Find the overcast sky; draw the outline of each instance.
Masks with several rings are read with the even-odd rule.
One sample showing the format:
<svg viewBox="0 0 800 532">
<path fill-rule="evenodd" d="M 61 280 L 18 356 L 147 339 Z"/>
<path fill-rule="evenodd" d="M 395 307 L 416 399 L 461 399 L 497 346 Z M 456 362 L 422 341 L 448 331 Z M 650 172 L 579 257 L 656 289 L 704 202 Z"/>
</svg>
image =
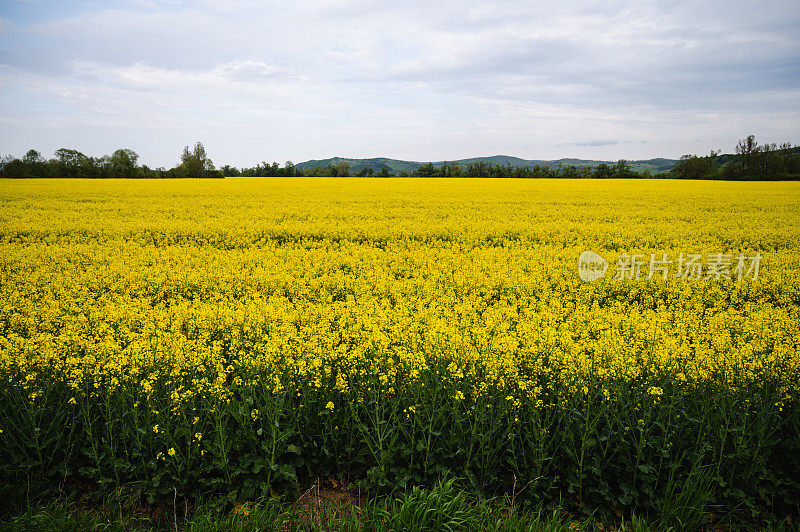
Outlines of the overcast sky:
<svg viewBox="0 0 800 532">
<path fill-rule="evenodd" d="M 718 149 L 731 153 L 737 140 L 753 132 L 759 141 L 800 143 L 800 2 L 796 0 L 612 1 L 582 2 L 559 1 L 307 0 L 265 2 L 246 0 L 185 2 L 177 0 L 83 1 L 1 0 L 0 5 L 0 155 L 21 155 L 31 147 L 49 157 L 56 148 L 69 147 L 97 157 L 123 147 L 134 149 L 148 166 L 174 166 L 184 145 L 201 140 L 215 163 L 239 166 L 337 156 L 356 157 L 382 156 L 425 161 L 500 154 L 539 159 L 569 157 L 601 159 L 669 157 Z"/>
</svg>

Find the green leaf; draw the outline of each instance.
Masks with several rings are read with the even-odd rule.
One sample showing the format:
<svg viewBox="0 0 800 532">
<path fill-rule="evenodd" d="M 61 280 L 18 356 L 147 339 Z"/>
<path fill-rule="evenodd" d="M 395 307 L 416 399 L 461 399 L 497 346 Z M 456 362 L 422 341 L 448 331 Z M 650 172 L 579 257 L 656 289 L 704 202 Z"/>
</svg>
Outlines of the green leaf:
<svg viewBox="0 0 800 532">
<path fill-rule="evenodd" d="M 287 447 L 286 451 L 289 453 L 300 455 L 302 451 L 299 447 L 293 444 L 289 444 Z"/>
</svg>

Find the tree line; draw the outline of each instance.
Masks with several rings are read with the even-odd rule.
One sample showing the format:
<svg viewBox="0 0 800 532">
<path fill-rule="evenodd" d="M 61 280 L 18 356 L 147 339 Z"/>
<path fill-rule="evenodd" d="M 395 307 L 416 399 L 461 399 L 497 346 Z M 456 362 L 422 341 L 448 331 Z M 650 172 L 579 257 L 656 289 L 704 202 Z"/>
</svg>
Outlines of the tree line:
<svg viewBox="0 0 800 532">
<path fill-rule="evenodd" d="M 377 170 L 371 167 L 366 167 L 357 172 L 352 172 L 349 160 L 339 160 L 334 163 L 308 168 L 297 168 L 290 160 L 282 167 L 275 162 L 271 164 L 264 162 L 255 167 L 239 169 L 226 165 L 219 169 L 227 177 L 239 176 L 248 177 L 301 176 L 328 177 L 483 177 L 506 178 L 546 178 L 559 177 L 576 178 L 653 177 L 648 171 L 639 174 L 633 171 L 627 161 L 621 160 L 612 166 L 602 163 L 596 167 L 578 167 L 571 165 L 554 168 L 537 165 L 530 167 L 517 167 L 509 165 L 496 165 L 489 162 L 479 161 L 462 166 L 455 162 L 438 166 L 431 163 L 423 164 L 412 172 L 402 171 L 394 173 L 386 165 Z"/>
<path fill-rule="evenodd" d="M 788 143 L 759 145 L 752 134 L 738 142 L 734 154 L 721 155 L 719 151 L 712 151 L 709 156 L 683 155 L 669 173 L 652 173 L 647 169 L 637 173 L 624 158 L 612 165 L 601 163 L 596 166 L 559 165 L 554 167 L 536 165 L 521 167 L 508 165 L 497 165 L 490 162 L 476 161 L 463 166 L 455 162 L 436 165 L 430 162 L 422 165 L 412 172 L 401 171 L 394 174 L 386 165 L 378 169 L 366 167 L 356 173 L 351 172 L 349 160 L 338 160 L 330 165 L 299 169 L 289 160 L 282 169 L 275 161 L 270 165 L 265 162 L 253 168 L 236 169 L 227 165 L 221 169 L 225 176 L 241 176 L 264 177 L 278 176 L 361 177 L 454 177 L 519 178 L 645 178 L 748 180 L 800 180 L 800 148 Z"/>
<path fill-rule="evenodd" d="M 766 143 L 759 145 L 752 134 L 736 143 L 735 154 L 721 155 L 713 150 L 708 156 L 684 155 L 672 168 L 669 177 L 685 179 L 759 180 L 800 180 L 800 148 L 786 142 L 779 145 Z"/>
<path fill-rule="evenodd" d="M 288 177 L 305 176 L 338 177 L 356 176 L 361 177 L 443 177 L 528 178 L 653 178 L 744 180 L 800 180 L 800 148 L 788 143 L 759 145 L 752 134 L 738 142 L 734 154 L 721 155 L 719 151 L 712 151 L 708 156 L 684 155 L 668 173 L 635 172 L 624 158 L 612 165 L 601 163 L 596 166 L 559 165 L 555 167 L 498 165 L 483 161 L 472 162 L 463 166 L 456 162 L 437 165 L 430 163 L 422 164 L 413 172 L 402 171 L 395 173 L 385 166 L 376 169 L 368 167 L 352 173 L 349 161 L 341 159 L 331 164 L 301 169 L 288 160 L 282 167 L 277 163 L 263 162 L 253 167 L 237 168 L 226 164 L 219 169 L 215 168 L 202 143 L 197 142 L 191 150 L 187 144 L 180 156 L 180 163 L 172 169 L 158 168 L 152 169 L 145 165 L 138 165 L 138 154 L 129 149 L 118 149 L 111 155 L 106 155 L 98 158 L 87 156 L 77 150 L 64 148 L 55 151 L 54 157 L 46 161 L 37 150 L 29 150 L 21 159 L 10 156 L 0 159 L 0 177 L 13 178 L 197 178 L 248 177 Z"/>
<path fill-rule="evenodd" d="M 39 151 L 31 149 L 21 159 L 9 156 L 0 159 L 0 177 L 11 178 L 223 178 L 224 174 L 215 168 L 202 143 L 197 142 L 191 150 L 187 144 L 180 156 L 180 163 L 171 169 L 159 168 L 151 169 L 146 165 L 138 165 L 139 154 L 129 149 L 118 149 L 111 154 L 100 157 L 88 156 L 74 149 L 63 148 L 56 150 L 52 158 L 44 159 Z"/>
</svg>

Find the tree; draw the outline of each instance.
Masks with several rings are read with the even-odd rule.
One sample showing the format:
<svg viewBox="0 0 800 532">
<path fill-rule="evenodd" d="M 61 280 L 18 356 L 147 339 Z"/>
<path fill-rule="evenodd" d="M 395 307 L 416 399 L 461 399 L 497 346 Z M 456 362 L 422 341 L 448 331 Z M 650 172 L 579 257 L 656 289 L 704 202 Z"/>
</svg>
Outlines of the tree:
<svg viewBox="0 0 800 532">
<path fill-rule="evenodd" d="M 630 166 L 625 159 L 620 159 L 611 169 L 614 178 L 624 178 L 639 177 L 636 173 L 632 171 Z"/>
<path fill-rule="evenodd" d="M 9 178 L 26 178 L 35 177 L 30 174 L 29 165 L 25 164 L 22 160 L 15 158 L 4 158 L 3 162 L 0 166 L 2 169 L 2 177 Z"/>
<path fill-rule="evenodd" d="M 593 173 L 593 178 L 608 178 L 613 177 L 613 172 L 611 168 L 605 163 L 600 163 L 595 169 Z"/>
<path fill-rule="evenodd" d="M 44 162 L 41 156 L 41 153 L 31 148 L 23 157 L 22 161 L 27 164 L 31 165 L 36 163 L 40 163 Z"/>
<path fill-rule="evenodd" d="M 349 176 L 350 166 L 350 162 L 346 160 L 340 160 L 342 159 L 336 161 L 335 167 L 337 176 L 345 177 Z"/>
<path fill-rule="evenodd" d="M 107 155 L 103 155 L 103 156 L 96 159 L 96 163 L 100 177 L 105 178 L 114 177 L 112 170 L 111 161 L 111 157 Z"/>
<path fill-rule="evenodd" d="M 365 167 L 356 174 L 359 177 L 371 177 L 374 173 L 374 171 L 372 167 Z"/>
<path fill-rule="evenodd" d="M 743 179 L 768 179 L 778 177 L 788 172 L 792 172 L 791 168 L 795 168 L 795 163 L 790 143 L 783 143 L 779 148 L 777 144 L 767 143 L 759 146 L 753 134 L 747 137 L 739 141 L 736 147 L 737 158 L 728 162 L 722 169 L 724 177 Z"/>
<path fill-rule="evenodd" d="M 420 177 L 429 177 L 437 175 L 437 170 L 431 162 L 424 164 L 419 166 L 415 173 Z"/>
<path fill-rule="evenodd" d="M 94 177 L 90 175 L 86 175 L 95 164 L 86 156 L 77 150 L 62 148 L 55 151 L 56 160 L 54 166 L 56 170 L 55 177 L 67 177 L 71 178 L 82 177 Z"/>
<path fill-rule="evenodd" d="M 756 159 L 759 152 L 759 147 L 752 134 L 744 139 L 740 139 L 736 146 L 735 151 L 739 157 L 739 164 L 741 175 L 754 175 L 756 172 L 757 163 Z"/>
<path fill-rule="evenodd" d="M 467 164 L 467 175 L 470 177 L 488 177 L 490 172 L 490 168 L 485 161 L 475 161 L 477 162 Z"/>
<path fill-rule="evenodd" d="M 31 149 L 22 157 L 22 162 L 25 166 L 25 173 L 31 177 L 48 177 L 50 174 L 50 168 L 37 150 Z"/>
<path fill-rule="evenodd" d="M 236 176 L 242 175 L 241 174 L 241 172 L 235 167 L 229 166 L 231 165 L 226 164 L 220 168 L 220 170 L 225 177 Z"/>
<path fill-rule="evenodd" d="M 139 155 L 129 149 L 117 149 L 112 155 L 108 163 L 110 173 L 110 177 L 129 178 L 137 177 L 137 163 Z"/>
<path fill-rule="evenodd" d="M 715 172 L 714 159 L 718 154 L 718 152 L 713 151 L 706 157 L 700 157 L 696 155 L 683 155 L 671 170 L 671 174 L 675 177 L 686 179 L 700 179 L 713 177 Z"/>
<path fill-rule="evenodd" d="M 203 177 L 204 172 L 210 172 L 214 171 L 214 167 L 213 163 L 207 156 L 205 148 L 201 142 L 197 142 L 190 153 L 189 147 L 185 145 L 181 158 L 181 163 L 180 168 L 184 174 L 189 177 Z"/>
<path fill-rule="evenodd" d="M 567 178 L 575 178 L 579 177 L 578 169 L 573 165 L 567 165 L 569 166 L 564 167 L 562 171 L 562 177 Z"/>
<path fill-rule="evenodd" d="M 796 151 L 790 142 L 785 142 L 780 145 L 781 172 L 787 174 L 797 173 L 800 168 L 800 159 L 795 152 Z"/>
</svg>

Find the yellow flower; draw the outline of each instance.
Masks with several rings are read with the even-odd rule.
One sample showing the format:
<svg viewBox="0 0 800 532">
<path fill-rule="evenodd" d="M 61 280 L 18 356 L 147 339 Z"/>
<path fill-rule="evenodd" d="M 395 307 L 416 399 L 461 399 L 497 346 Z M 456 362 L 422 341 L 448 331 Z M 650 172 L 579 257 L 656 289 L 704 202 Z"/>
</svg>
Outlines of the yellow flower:
<svg viewBox="0 0 800 532">
<path fill-rule="evenodd" d="M 458 390 L 459 391 L 456 391 L 454 398 L 459 401 L 464 400 L 465 397 L 462 391 Z"/>
<path fill-rule="evenodd" d="M 159 425 L 157 424 L 153 426 L 153 431 L 154 433 L 158 433 L 159 431 Z"/>
<path fill-rule="evenodd" d="M 325 408 L 331 411 L 334 410 L 334 403 L 331 401 L 330 401 L 326 404 Z"/>
<path fill-rule="evenodd" d="M 168 451 L 168 454 L 171 456 L 175 456 L 176 452 L 174 448 L 170 448 Z"/>
<path fill-rule="evenodd" d="M 260 418 L 259 417 L 260 413 L 258 409 L 252 409 L 251 412 L 251 417 L 253 421 L 255 421 Z"/>
</svg>

